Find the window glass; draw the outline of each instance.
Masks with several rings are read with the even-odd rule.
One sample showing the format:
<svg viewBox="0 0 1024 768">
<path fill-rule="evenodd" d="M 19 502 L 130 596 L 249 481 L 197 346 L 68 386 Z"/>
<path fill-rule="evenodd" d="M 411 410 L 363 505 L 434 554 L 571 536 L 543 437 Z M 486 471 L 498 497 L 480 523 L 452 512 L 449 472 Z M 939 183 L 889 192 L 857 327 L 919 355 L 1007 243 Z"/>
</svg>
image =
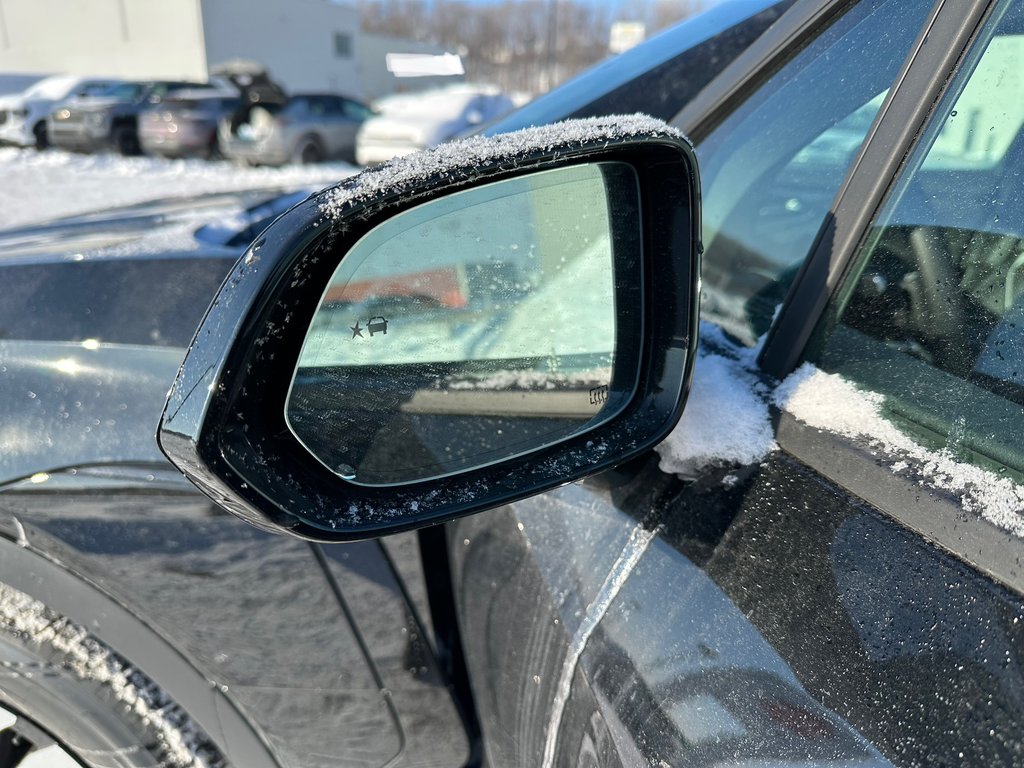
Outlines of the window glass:
<svg viewBox="0 0 1024 768">
<path fill-rule="evenodd" d="M 885 396 L 884 414 L 921 444 L 1020 481 L 1024 476 L 1024 185 L 1024 143 L 1020 52 L 1024 37 L 1024 2 L 1004 3 L 987 38 L 983 38 L 942 104 L 865 242 L 863 253 L 813 343 L 811 358 L 821 367 Z"/>
<path fill-rule="evenodd" d="M 345 115 L 351 118 L 361 120 L 369 119 L 374 113 L 367 106 L 347 99 L 342 99 L 342 107 Z"/>
<path fill-rule="evenodd" d="M 932 0 L 864 0 L 854 6 L 770 78 L 747 101 L 729 115 L 696 147 L 702 175 L 704 218 L 703 317 L 717 323 L 743 343 L 752 344 L 767 330 L 775 311 L 824 222 L 834 198 L 932 4 Z"/>
</svg>

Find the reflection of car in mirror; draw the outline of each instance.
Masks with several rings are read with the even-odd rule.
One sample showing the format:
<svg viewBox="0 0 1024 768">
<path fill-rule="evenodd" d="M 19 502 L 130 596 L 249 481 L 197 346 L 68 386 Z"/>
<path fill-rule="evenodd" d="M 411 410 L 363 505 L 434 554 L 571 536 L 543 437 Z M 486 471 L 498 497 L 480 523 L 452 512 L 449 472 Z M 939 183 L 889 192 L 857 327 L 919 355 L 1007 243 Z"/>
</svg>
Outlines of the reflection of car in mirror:
<svg viewBox="0 0 1024 768">
<path fill-rule="evenodd" d="M 376 316 L 370 318 L 367 323 L 367 328 L 371 337 L 376 333 L 380 333 L 387 334 L 388 322 L 386 318 L 382 316 Z"/>
</svg>

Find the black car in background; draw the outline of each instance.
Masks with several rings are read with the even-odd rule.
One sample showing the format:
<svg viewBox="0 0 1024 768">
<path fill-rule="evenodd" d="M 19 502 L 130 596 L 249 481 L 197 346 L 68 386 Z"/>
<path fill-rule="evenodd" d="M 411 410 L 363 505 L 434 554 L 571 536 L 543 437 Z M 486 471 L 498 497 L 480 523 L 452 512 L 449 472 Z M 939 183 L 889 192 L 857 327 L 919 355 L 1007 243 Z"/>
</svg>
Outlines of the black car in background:
<svg viewBox="0 0 1024 768">
<path fill-rule="evenodd" d="M 138 114 L 138 133 L 141 149 L 147 154 L 169 157 L 200 157 L 208 159 L 220 155 L 217 132 L 218 122 L 232 114 L 241 106 L 240 98 L 220 93 L 211 93 L 209 89 L 194 91 L 177 91 L 169 95 L 157 104 L 145 108 Z"/>
<path fill-rule="evenodd" d="M 160 103 L 167 97 L 179 91 L 207 90 L 211 95 L 232 95 L 204 83 L 183 81 L 124 82 L 94 96 L 78 98 L 57 106 L 47 118 L 47 130 L 50 142 L 56 147 L 70 150 L 91 152 L 109 148 L 125 155 L 137 155 L 141 150 L 139 135 L 139 118 L 143 111 Z"/>
<path fill-rule="evenodd" d="M 418 530 L 338 545 L 363 508 L 295 505 L 320 481 L 326 494 L 375 495 L 380 533 L 417 526 L 432 503 L 411 483 L 356 484 L 358 468 L 316 461 L 308 448 L 253 462 L 253 446 L 295 445 L 295 424 L 282 424 L 295 348 L 291 312 L 309 316 L 329 294 L 316 280 L 338 260 L 291 274 L 282 252 L 363 235 L 357 217 L 323 218 L 340 200 L 366 201 L 365 216 L 385 216 L 395 186 L 353 194 L 349 185 L 302 202 L 246 248 L 256 216 L 210 250 L 186 232 L 179 245 L 85 252 L 26 230 L 6 239 L 0 351 L 0 669 L 0 755 L 12 767 L 45 757 L 71 765 L 402 766 L 1018 766 L 1024 761 L 1024 591 L 1021 303 L 1024 4 L 1021 0 L 791 0 L 728 2 L 596 68 L 489 129 L 495 133 L 570 117 L 649 112 L 690 136 L 701 171 L 703 320 L 694 383 L 679 426 L 663 445 L 583 480 L 525 498 L 532 471 L 507 473 L 454 445 L 461 467 L 439 481 L 494 510 Z M 402 345 L 414 311 L 422 335 L 481 308 L 439 291 L 451 269 L 392 282 L 386 296 L 340 291 L 328 329 L 341 344 Z M 326 387 L 304 415 L 325 416 L 350 397 L 412 423 L 439 402 L 494 405 L 493 393 L 464 381 L 441 393 L 419 381 L 413 398 L 389 398 L 416 370 L 371 367 L 338 390 L 328 366 L 300 382 Z M 152 434 L 194 328 L 223 277 L 228 277 L 181 370 L 196 378 L 170 402 L 162 440 L 180 460 L 189 436 L 167 434 L 167 422 L 223 418 L 190 472 L 218 502 L 188 486 L 159 453 Z M 657 274 L 623 270 L 633 301 L 618 304 L 625 325 L 634 306 L 683 295 L 692 287 L 673 267 Z M 440 164 L 391 201 L 413 216 L 439 200 L 428 185 L 448 185 Z M 508 269 L 474 275 L 475 283 L 518 302 L 531 285 Z M 661 210 L 673 187 L 651 196 L 646 175 L 624 193 L 635 211 Z M 616 254 L 665 258 L 671 236 L 636 246 L 635 231 Z M 533 376 L 513 377 L 497 419 L 521 406 Z M 613 462 L 623 436 L 561 460 Z M 635 396 L 627 381 L 591 391 L 591 406 Z M 259 301 L 237 325 L 214 326 L 272 287 L 288 302 Z M 485 219 L 496 238 L 523 223 L 509 215 Z M 570 378 L 560 373 L 540 401 L 557 406 Z M 647 323 L 653 344 L 691 342 Z M 424 436 L 410 428 L 395 448 L 421 450 Z M 62 233 L 120 225 L 83 217 Z M 430 376 L 444 381 L 454 360 L 431 361 Z M 364 333 L 370 317 L 386 317 L 387 335 Z M 466 488 L 466 465 L 495 481 Z M 638 163 L 654 139 L 609 165 Z M 236 338 L 242 347 L 223 358 L 210 351 Z M 304 431 L 322 447 L 338 432 Z M 553 319 L 549 326 L 574 334 L 581 325 Z M 235 387 L 258 375 L 273 387 Z M 580 278 L 549 292 L 570 297 Z M 266 530 L 302 532 L 307 539 L 275 537 Z M 458 217 L 436 231 L 458 235 Z M 590 317 L 579 302 L 565 316 Z M 653 410 L 662 396 L 645 382 Z M 559 199 L 535 210 L 557 215 Z"/>
</svg>

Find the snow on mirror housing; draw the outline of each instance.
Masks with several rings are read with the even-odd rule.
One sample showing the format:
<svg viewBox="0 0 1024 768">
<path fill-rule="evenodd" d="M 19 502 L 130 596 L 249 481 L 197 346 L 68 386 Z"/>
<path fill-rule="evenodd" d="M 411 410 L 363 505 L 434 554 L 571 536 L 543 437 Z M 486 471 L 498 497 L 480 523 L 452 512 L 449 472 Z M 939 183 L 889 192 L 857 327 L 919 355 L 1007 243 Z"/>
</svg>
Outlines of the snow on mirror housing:
<svg viewBox="0 0 1024 768">
<path fill-rule="evenodd" d="M 516 500 L 611 467 L 648 449 L 666 436 L 682 413 L 696 342 L 700 237 L 698 168 L 688 141 L 659 121 L 633 117 L 575 121 L 495 137 L 467 139 L 371 169 L 302 202 L 275 221 L 237 263 L 206 314 L 169 395 L 157 437 L 166 456 L 223 508 L 262 528 L 320 541 L 356 540 L 436 523 Z"/>
</svg>

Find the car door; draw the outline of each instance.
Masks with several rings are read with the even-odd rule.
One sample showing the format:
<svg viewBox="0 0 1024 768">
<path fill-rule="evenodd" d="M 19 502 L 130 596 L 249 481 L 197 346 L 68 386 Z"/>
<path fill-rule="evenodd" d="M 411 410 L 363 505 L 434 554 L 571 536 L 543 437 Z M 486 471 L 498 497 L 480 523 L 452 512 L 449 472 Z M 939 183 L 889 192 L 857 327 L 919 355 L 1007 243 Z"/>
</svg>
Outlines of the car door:
<svg viewBox="0 0 1024 768">
<path fill-rule="evenodd" d="M 492 765 L 1020 765 L 1022 757 L 1021 586 L 1020 402 L 1015 337 L 1019 286 L 1018 52 L 1020 1 L 987 4 L 796 4 L 776 36 L 797 48 L 781 56 L 753 47 L 748 58 L 764 62 L 740 77 L 724 72 L 718 98 L 689 122 L 702 165 L 705 237 L 703 350 L 682 425 L 654 457 L 484 516 L 465 519 L 449 531 L 457 604 L 486 744 Z"/>
</svg>

